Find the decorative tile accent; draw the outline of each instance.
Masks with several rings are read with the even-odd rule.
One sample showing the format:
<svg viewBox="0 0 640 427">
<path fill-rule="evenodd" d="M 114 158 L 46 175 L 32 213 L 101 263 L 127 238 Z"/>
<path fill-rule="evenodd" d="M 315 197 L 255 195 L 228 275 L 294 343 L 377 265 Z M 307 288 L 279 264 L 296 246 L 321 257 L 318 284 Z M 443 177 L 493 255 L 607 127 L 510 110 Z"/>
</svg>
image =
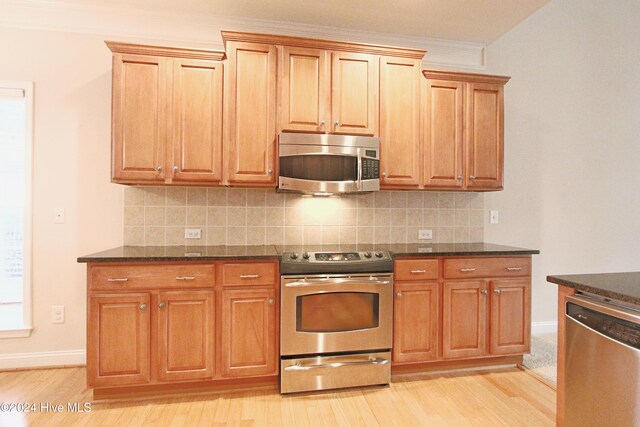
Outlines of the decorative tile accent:
<svg viewBox="0 0 640 427">
<path fill-rule="evenodd" d="M 389 191 L 329 198 L 317 198 L 293 194 L 285 194 L 266 189 L 179 187 L 125 187 L 123 215 L 124 223 L 124 245 L 198 245 L 293 244 L 417 243 L 419 229 L 432 229 L 433 239 L 423 243 L 445 243 L 482 241 L 484 237 L 484 195 L 480 193 L 427 192 L 411 191 Z M 184 239 L 185 228 L 200 228 L 202 239 Z"/>
</svg>

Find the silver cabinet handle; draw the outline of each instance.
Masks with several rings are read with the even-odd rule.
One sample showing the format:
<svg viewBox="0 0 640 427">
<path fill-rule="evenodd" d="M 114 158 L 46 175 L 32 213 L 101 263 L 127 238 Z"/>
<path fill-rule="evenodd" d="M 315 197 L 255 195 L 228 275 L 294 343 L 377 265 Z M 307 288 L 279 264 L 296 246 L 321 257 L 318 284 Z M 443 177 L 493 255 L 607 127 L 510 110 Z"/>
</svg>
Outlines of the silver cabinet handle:
<svg viewBox="0 0 640 427">
<path fill-rule="evenodd" d="M 244 279 L 253 279 L 261 277 L 260 275 L 256 274 L 244 274 L 239 276 L 241 277 L 239 278 Z"/>
<path fill-rule="evenodd" d="M 501 290 L 499 289 L 494 289 L 494 293 L 497 295 L 500 295 L 501 294 Z"/>
<path fill-rule="evenodd" d="M 396 296 L 399 298 L 402 298 L 403 294 L 401 291 L 397 291 L 399 292 L 396 292 Z"/>
<path fill-rule="evenodd" d="M 186 281 L 190 281 L 195 280 L 195 277 L 193 276 L 180 276 L 176 277 L 176 280 Z"/>
<path fill-rule="evenodd" d="M 477 270 L 474 268 L 460 268 L 460 272 L 473 272 Z"/>
<path fill-rule="evenodd" d="M 166 303 L 165 302 L 161 302 L 158 304 L 158 308 L 160 309 L 164 309 L 166 307 Z"/>
<path fill-rule="evenodd" d="M 156 168 L 157 172 L 162 172 L 163 168 L 162 166 L 157 166 Z"/>
<path fill-rule="evenodd" d="M 268 301 L 268 305 L 274 305 L 275 301 L 273 298 L 269 298 Z"/>
<path fill-rule="evenodd" d="M 359 361 L 345 362 L 338 362 L 322 364 L 308 365 L 303 365 L 299 362 L 294 365 L 284 368 L 285 371 L 306 371 L 315 369 L 328 368 L 336 368 L 348 366 L 359 365 L 381 365 L 388 364 L 390 360 L 371 357 L 366 360 Z"/>
<path fill-rule="evenodd" d="M 128 280 L 128 278 L 108 278 L 107 281 L 110 282 L 127 282 Z"/>
<path fill-rule="evenodd" d="M 143 303 L 139 305 L 140 312 L 141 311 L 145 311 L 147 307 L 147 304 Z"/>
<path fill-rule="evenodd" d="M 411 270 L 410 273 L 413 274 L 422 274 L 427 272 L 427 270 L 423 269 L 419 270 Z"/>
<path fill-rule="evenodd" d="M 482 291 L 481 289 L 481 294 L 485 296 L 489 294 L 488 293 L 487 289 L 483 289 Z"/>
<path fill-rule="evenodd" d="M 477 177 L 472 175 L 468 178 L 471 180 L 475 180 L 476 178 Z"/>
<path fill-rule="evenodd" d="M 522 267 L 506 267 L 507 271 L 521 271 L 522 269 Z"/>
</svg>

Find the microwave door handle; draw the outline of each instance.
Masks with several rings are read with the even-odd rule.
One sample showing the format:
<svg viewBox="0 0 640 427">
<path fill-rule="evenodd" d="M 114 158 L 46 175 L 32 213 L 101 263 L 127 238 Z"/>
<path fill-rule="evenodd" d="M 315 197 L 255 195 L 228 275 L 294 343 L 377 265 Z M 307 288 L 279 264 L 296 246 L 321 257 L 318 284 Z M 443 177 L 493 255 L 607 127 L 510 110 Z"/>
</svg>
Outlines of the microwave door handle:
<svg viewBox="0 0 640 427">
<path fill-rule="evenodd" d="M 361 191 L 362 181 L 362 155 L 361 150 L 359 147 L 357 150 L 357 179 L 356 188 Z"/>
</svg>

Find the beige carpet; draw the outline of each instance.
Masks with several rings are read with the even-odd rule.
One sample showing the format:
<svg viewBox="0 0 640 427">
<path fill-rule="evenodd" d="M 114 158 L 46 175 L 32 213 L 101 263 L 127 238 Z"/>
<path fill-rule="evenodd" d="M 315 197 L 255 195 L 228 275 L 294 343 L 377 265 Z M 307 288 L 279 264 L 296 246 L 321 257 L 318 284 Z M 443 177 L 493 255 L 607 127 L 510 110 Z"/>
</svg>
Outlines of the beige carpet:
<svg viewBox="0 0 640 427">
<path fill-rule="evenodd" d="M 555 384 L 557 381 L 556 374 L 557 364 L 557 334 L 546 334 L 544 335 L 532 335 L 531 340 L 531 353 L 524 356 L 523 365 L 527 368 L 544 378 Z"/>
</svg>

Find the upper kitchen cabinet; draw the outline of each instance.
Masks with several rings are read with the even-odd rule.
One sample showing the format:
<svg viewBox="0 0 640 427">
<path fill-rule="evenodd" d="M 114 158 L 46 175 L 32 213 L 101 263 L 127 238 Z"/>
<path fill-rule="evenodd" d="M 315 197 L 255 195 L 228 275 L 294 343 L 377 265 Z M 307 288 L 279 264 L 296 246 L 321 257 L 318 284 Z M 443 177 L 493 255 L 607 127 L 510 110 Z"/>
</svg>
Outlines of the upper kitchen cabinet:
<svg viewBox="0 0 640 427">
<path fill-rule="evenodd" d="M 474 191 L 502 190 L 503 186 L 504 148 L 504 86 L 510 77 L 425 70 L 423 115 L 424 123 L 424 188 L 464 189 Z"/>
<path fill-rule="evenodd" d="M 331 57 L 329 52 L 325 50 L 284 46 L 280 49 L 279 72 L 279 86 L 280 106 L 279 131 L 325 133 L 330 130 L 330 88 L 331 82 L 330 63 Z"/>
<path fill-rule="evenodd" d="M 112 181 L 125 184 L 184 184 L 218 184 L 222 178 L 222 112 L 223 52 L 197 49 L 185 49 L 106 42 L 113 53 L 112 121 Z"/>
<path fill-rule="evenodd" d="M 277 62 L 276 47 L 268 44 L 245 42 L 236 33 L 222 32 L 228 57 L 227 72 L 225 77 L 224 136 L 226 181 L 231 185 L 274 186 L 276 179 L 276 99 L 276 66 Z"/>
<path fill-rule="evenodd" d="M 405 188 L 417 188 L 420 184 L 420 158 L 421 146 L 420 123 L 420 104 L 421 60 L 417 59 L 389 57 L 384 56 L 380 61 L 380 93 L 381 187 L 389 189 L 393 189 L 399 186 Z"/>
</svg>

